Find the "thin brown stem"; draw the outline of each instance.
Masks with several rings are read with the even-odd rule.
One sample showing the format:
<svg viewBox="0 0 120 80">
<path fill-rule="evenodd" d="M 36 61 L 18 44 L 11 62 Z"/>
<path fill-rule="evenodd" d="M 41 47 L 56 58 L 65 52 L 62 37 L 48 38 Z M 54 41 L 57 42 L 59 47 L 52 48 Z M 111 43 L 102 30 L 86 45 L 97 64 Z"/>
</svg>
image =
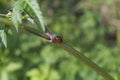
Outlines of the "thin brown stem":
<svg viewBox="0 0 120 80">
<path fill-rule="evenodd" d="M 106 72 L 96 64 L 88 58 L 73 48 L 68 45 L 64 43 L 58 43 L 59 46 L 67 51 L 79 59 L 94 70 L 98 73 L 104 78 L 107 80 L 114 80 L 113 77 Z M 23 30 L 24 28 L 24 30 L 36 35 L 48 40 L 49 40 L 49 36 L 48 36 L 44 33 L 43 33 L 38 32 L 40 31 L 27 27 L 31 25 L 23 24 L 25 23 L 21 24 L 22 28 Z M 13 26 L 12 22 L 5 19 L 1 17 L 0 18 L 0 23 L 5 24 L 11 26 Z"/>
<path fill-rule="evenodd" d="M 68 45 L 64 43 L 62 43 L 58 45 L 73 55 L 79 59 L 91 68 L 93 69 L 103 77 L 107 80 L 114 80 L 113 77 L 106 72 L 100 67 L 88 58 L 73 48 Z"/>
<path fill-rule="evenodd" d="M 24 26 L 24 30 L 29 32 L 33 34 L 41 37 L 47 40 L 49 40 L 49 36 L 48 36 L 44 33 L 39 33 L 41 32 L 37 30 L 26 26 L 25 28 Z"/>
</svg>

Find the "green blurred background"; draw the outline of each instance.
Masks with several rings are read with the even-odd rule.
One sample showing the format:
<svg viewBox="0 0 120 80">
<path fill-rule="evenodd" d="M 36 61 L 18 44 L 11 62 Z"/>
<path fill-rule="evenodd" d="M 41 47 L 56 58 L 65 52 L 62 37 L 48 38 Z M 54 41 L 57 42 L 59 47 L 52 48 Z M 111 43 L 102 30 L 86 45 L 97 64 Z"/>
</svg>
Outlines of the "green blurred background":
<svg viewBox="0 0 120 80">
<path fill-rule="evenodd" d="M 119 11 L 120 5 L 120 0 L 37 0 L 40 5 L 41 10 L 43 13 L 45 25 L 52 31 L 57 34 L 63 36 L 64 41 L 76 49 L 83 54 L 88 57 L 94 62 L 100 66 L 107 72 L 115 78 L 115 80 L 120 80 L 120 56 L 119 52 L 120 46 L 120 29 L 119 31 L 120 23 L 119 19 L 120 17 L 120 9 Z M 51 44 L 43 39 L 29 33 L 24 32 L 19 30 L 19 32 L 13 32 L 13 35 L 8 35 L 7 40 L 8 38 L 8 46 L 6 49 L 1 42 L 0 44 L 0 80 L 105 80 L 93 70 L 71 55 L 59 47 L 53 44 Z M 11 9 L 10 0 L 0 0 L 0 13 L 7 13 Z"/>
</svg>

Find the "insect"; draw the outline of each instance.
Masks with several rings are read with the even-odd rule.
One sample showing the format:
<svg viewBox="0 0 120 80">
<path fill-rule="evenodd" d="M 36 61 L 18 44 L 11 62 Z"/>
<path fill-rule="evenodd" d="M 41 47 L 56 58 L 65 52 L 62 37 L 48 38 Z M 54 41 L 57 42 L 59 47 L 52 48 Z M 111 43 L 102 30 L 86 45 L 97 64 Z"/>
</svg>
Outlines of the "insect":
<svg viewBox="0 0 120 80">
<path fill-rule="evenodd" d="M 49 35 L 49 40 L 48 38 L 49 42 L 62 43 L 62 41 L 63 41 L 61 36 L 57 36 L 47 31 L 46 34 L 48 37 Z"/>
<path fill-rule="evenodd" d="M 62 43 L 62 41 L 63 41 L 61 36 L 56 36 L 54 40 L 54 42 L 58 43 Z"/>
</svg>

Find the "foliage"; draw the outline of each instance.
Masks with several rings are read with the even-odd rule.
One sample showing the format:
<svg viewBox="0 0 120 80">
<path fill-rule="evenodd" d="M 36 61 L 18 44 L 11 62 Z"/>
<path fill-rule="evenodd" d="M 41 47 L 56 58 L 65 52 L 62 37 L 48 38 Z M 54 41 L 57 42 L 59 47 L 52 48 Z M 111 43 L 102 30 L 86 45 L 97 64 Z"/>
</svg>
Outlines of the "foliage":
<svg viewBox="0 0 120 80">
<path fill-rule="evenodd" d="M 0 30 L 0 32 L 1 36 L 0 34 L 2 42 L 5 46 L 6 47 L 7 47 L 6 34 L 4 31 L 5 30 Z"/>
<path fill-rule="evenodd" d="M 50 29 L 56 33 L 63 35 L 63 39 L 72 46 L 79 51 L 88 57 L 93 61 L 100 66 L 107 72 L 112 75 L 115 79 L 116 80 L 120 80 L 120 70 L 119 72 L 120 65 L 119 63 L 120 59 L 119 52 L 116 42 L 116 31 L 116 27 L 112 27 L 115 26 L 109 23 L 109 21 L 113 19 L 103 19 L 107 21 L 103 21 L 102 12 L 101 14 L 100 9 L 102 5 L 111 6 L 117 2 L 117 0 L 109 0 L 105 1 L 101 0 L 94 1 L 96 0 L 63 0 L 65 1 L 59 0 L 39 0 L 38 3 L 39 3 L 41 7 L 41 11 L 38 8 L 38 4 L 37 4 L 36 0 L 19 0 L 10 8 L 13 9 L 12 19 L 14 24 L 16 25 L 16 29 L 18 28 L 18 25 L 24 21 L 25 14 L 27 14 L 27 18 L 33 16 L 31 17 L 35 19 L 35 24 L 39 25 L 38 28 L 41 23 L 43 32 L 44 31 L 44 27 L 42 19 L 41 12 L 43 12 L 46 24 L 49 28 Z M 9 35 L 9 31 L 10 29 L 5 27 L 9 27 L 7 24 L 4 28 L 4 26 L 0 23 L 2 26 L 2 30 L 0 25 L 0 31 L 1 41 L 2 41 L 4 45 L 6 45 L 6 38 L 8 44 L 7 48 L 5 48 L 1 43 L 0 46 L 0 80 L 47 80 L 45 79 L 52 80 L 103 80 L 103 78 L 84 64 L 74 57 L 58 47 L 45 41 L 38 37 L 20 30 L 17 34 L 15 30 L 15 29 L 11 28 L 13 35 Z M 1 0 L 0 3 L 1 4 L 0 7 L 4 6 L 4 8 L 0 9 L 1 13 L 8 13 L 7 11 L 8 3 L 7 5 L 8 0 Z M 113 17 L 116 14 L 112 14 L 113 9 L 111 8 L 110 13 Z M 38 11 L 34 11 L 37 7 Z M 24 6 L 26 5 L 30 7 L 28 7 Z M 8 34 L 7 39 L 6 37 Z M 5 1 L 7 2 L 2 2 Z M 36 6 L 31 6 L 34 5 Z"/>
<path fill-rule="evenodd" d="M 39 22 L 38 28 L 40 25 L 40 23 L 43 30 L 44 32 L 45 30 L 43 22 L 42 15 L 42 14 L 36 1 L 37 0 L 19 0 L 15 2 L 13 6 L 13 9 L 12 20 L 18 32 L 18 26 L 21 22 L 22 24 L 22 16 L 23 12 L 27 13 L 28 15 L 36 20 L 38 20 L 34 22 L 38 22 L 37 21 Z"/>
</svg>

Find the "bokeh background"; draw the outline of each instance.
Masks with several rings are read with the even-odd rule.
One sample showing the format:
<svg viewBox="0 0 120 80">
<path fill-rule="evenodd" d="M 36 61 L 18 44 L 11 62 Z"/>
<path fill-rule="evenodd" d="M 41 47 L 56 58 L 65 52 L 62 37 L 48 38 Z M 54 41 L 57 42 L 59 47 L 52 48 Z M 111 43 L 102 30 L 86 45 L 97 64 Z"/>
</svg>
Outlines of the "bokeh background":
<svg viewBox="0 0 120 80">
<path fill-rule="evenodd" d="M 89 58 L 98 65 L 100 66 L 107 72 L 115 78 L 115 80 L 120 80 L 120 51 L 119 53 L 120 47 L 120 28 L 119 30 L 120 24 L 120 4 L 120 0 L 38 0 L 41 10 L 43 13 L 45 25 L 51 30 L 51 32 L 58 34 L 56 35 L 61 35 L 66 43 L 70 45 Z M 6 49 L 3 45 L 1 41 L 0 46 L 0 80 L 104 80 L 100 75 L 76 58 L 65 51 L 59 47 L 53 44 L 51 44 L 45 40 L 37 36 L 22 31 L 20 30 L 17 34 L 17 32 L 13 30 L 13 35 L 8 35 L 7 38 L 8 46 Z M 11 8 L 10 0 L 0 0 L 0 13 L 8 13 L 8 12 Z"/>
</svg>

